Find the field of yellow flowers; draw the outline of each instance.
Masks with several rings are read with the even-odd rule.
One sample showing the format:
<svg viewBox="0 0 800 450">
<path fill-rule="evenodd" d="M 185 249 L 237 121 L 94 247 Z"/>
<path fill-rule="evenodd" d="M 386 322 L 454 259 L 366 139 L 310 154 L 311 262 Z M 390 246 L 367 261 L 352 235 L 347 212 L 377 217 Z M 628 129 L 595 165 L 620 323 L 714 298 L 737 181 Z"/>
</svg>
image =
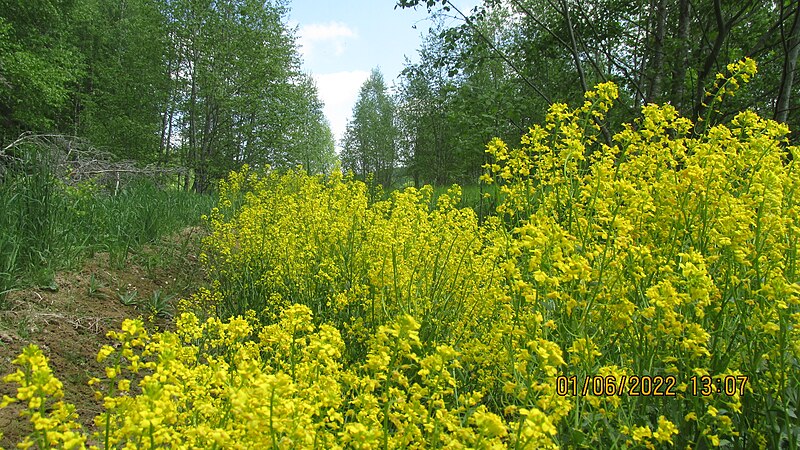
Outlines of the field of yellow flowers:
<svg viewBox="0 0 800 450">
<path fill-rule="evenodd" d="M 515 149 L 496 139 L 486 147 L 493 159 L 481 181 L 499 185 L 497 213 L 481 224 L 472 210 L 458 207 L 459 187 L 433 201 L 431 187 L 394 192 L 387 200 L 370 201 L 367 186 L 346 176 L 312 177 L 300 171 L 283 174 L 239 170 L 220 185 L 221 202 L 208 218 L 211 229 L 203 258 L 213 283 L 185 302 L 174 332 L 148 334 L 141 321 L 129 319 L 97 356 L 107 364 L 105 373 L 91 382 L 106 405 L 91 432 L 78 427 L 73 406 L 61 402 L 62 388 L 39 349 L 29 346 L 16 362 L 20 370 L 5 380 L 19 385 L 18 395 L 3 402 L 25 402 L 35 431 L 22 446 L 81 448 L 366 448 L 797 448 L 800 443 L 800 290 L 796 262 L 800 231 L 797 170 L 798 149 L 787 144 L 788 128 L 744 111 L 724 125 L 693 124 L 668 105 L 643 107 L 642 117 L 613 136 L 613 146 L 603 145 L 599 127 L 617 95 L 615 85 L 600 84 L 577 110 L 554 104 L 544 126 L 534 126 Z M 751 60 L 731 65 L 708 109 L 756 71 Z"/>
</svg>

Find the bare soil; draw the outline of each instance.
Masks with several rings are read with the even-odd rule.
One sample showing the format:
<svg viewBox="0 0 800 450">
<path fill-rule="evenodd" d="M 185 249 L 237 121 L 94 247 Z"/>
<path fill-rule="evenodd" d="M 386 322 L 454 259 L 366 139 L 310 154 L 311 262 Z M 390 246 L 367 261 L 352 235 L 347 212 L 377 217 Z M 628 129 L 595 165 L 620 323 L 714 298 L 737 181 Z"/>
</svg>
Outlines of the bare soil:
<svg viewBox="0 0 800 450">
<path fill-rule="evenodd" d="M 10 293 L 6 300 L 8 307 L 0 313 L 0 397 L 16 395 L 16 386 L 1 381 L 4 376 L 17 370 L 11 363 L 26 345 L 37 344 L 49 359 L 51 369 L 64 385 L 64 400 L 75 405 L 81 421 L 88 430 L 94 429 L 93 418 L 102 411 L 102 402 L 94 399 L 93 390 L 87 383 L 89 379 L 102 373 L 104 366 L 96 361 L 97 352 L 103 344 L 111 344 L 105 333 L 119 327 L 124 319 L 142 317 L 152 330 L 170 328 L 172 323 L 167 314 L 148 320 L 152 315 L 146 306 L 125 306 L 119 296 L 135 291 L 139 300 L 149 299 L 156 293 L 172 297 L 171 304 L 190 295 L 205 281 L 196 256 L 201 232 L 200 228 L 188 228 L 166 239 L 159 245 L 143 249 L 131 257 L 125 267 L 112 267 L 106 254 L 99 253 L 87 260 L 79 271 L 58 273 L 55 277 L 53 286 L 28 288 Z M 14 404 L 0 410 L 0 430 L 4 435 L 0 442 L 0 447 L 12 448 L 32 429 L 26 419 L 20 418 L 21 405 Z"/>
</svg>

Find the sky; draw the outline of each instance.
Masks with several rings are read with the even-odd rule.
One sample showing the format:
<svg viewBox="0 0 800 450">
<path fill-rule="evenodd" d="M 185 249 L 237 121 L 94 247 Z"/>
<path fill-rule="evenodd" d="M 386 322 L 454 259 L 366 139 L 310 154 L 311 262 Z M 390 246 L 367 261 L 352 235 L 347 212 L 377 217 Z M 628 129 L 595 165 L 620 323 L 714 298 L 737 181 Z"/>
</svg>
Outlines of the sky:
<svg viewBox="0 0 800 450">
<path fill-rule="evenodd" d="M 321 100 L 325 103 L 324 111 L 336 139 L 338 148 L 360 88 L 373 68 L 379 68 L 388 86 L 392 86 L 403 67 L 406 55 L 413 62 L 418 62 L 417 51 L 424 35 L 432 24 L 423 5 L 415 9 L 394 9 L 395 0 L 292 0 L 289 5 L 288 24 L 297 28 L 298 43 L 304 62 L 304 70 L 312 75 L 316 81 Z M 477 0 L 453 1 L 465 14 Z"/>
</svg>

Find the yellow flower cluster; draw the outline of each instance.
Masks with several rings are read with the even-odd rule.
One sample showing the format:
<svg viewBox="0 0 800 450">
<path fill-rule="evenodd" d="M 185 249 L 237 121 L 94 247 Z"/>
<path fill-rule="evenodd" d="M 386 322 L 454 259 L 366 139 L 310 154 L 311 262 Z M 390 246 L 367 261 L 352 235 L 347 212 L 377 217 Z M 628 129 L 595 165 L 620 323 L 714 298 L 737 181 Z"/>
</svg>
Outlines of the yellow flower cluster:
<svg viewBox="0 0 800 450">
<path fill-rule="evenodd" d="M 788 127 L 744 110 L 727 125 L 715 125 L 700 133 L 670 105 L 642 107 L 642 117 L 613 136 L 613 146 L 602 144 L 596 119 L 601 121 L 617 91 L 608 83 L 587 96 L 587 103 L 575 110 L 555 104 L 545 126 L 532 128 L 515 151 L 496 139 L 486 148 L 496 161 L 486 165 L 483 181 L 497 183 L 504 196 L 498 211 L 510 233 L 504 253 L 515 256 L 511 273 L 512 298 L 538 311 L 553 330 L 544 336 L 570 352 L 566 372 L 580 380 L 598 375 L 605 367 L 620 367 L 628 377 L 676 377 L 677 398 L 626 395 L 600 400 L 575 398 L 568 422 L 588 424 L 578 433 L 560 429 L 583 442 L 615 443 L 610 427 L 629 438 L 628 445 L 649 447 L 663 443 L 694 446 L 719 446 L 723 440 L 740 447 L 773 447 L 795 442 L 790 417 L 796 389 L 800 386 L 798 342 L 799 278 L 795 266 L 800 225 L 795 195 L 800 179 L 795 168 L 799 149 L 787 144 Z M 718 102 L 755 73 L 755 62 L 747 60 L 729 65 L 730 76 L 718 78 Z M 691 386 L 692 377 L 705 375 L 715 380 L 712 396 L 699 395 Z M 744 390 L 722 386 L 732 373 L 749 376 Z M 769 405 L 780 405 L 782 419 L 772 415 Z M 656 422 L 653 410 L 662 414 Z"/>
<path fill-rule="evenodd" d="M 26 407 L 21 413 L 28 417 L 33 427 L 33 432 L 17 445 L 21 448 L 26 449 L 35 446 L 39 448 L 81 448 L 85 446 L 86 437 L 80 431 L 80 425 L 75 422 L 76 416 L 74 406 L 63 402 L 63 384 L 54 377 L 45 357 L 36 345 L 30 345 L 12 362 L 20 367 L 16 372 L 5 376 L 4 382 L 18 384 L 17 395 L 13 398 L 5 396 L 0 404 L 0 409 L 16 402 L 26 402 Z"/>
<path fill-rule="evenodd" d="M 280 310 L 296 302 L 309 306 L 321 322 L 327 322 L 341 330 L 351 357 L 364 357 L 365 341 L 376 332 L 377 327 L 403 314 L 426 318 L 420 332 L 424 341 L 452 342 L 488 332 L 488 317 L 497 313 L 497 302 L 503 298 L 496 258 L 482 251 L 489 229 L 479 229 L 474 211 L 455 207 L 460 194 L 458 188 L 438 198 L 434 206 L 431 186 L 393 193 L 389 200 L 369 203 L 366 185 L 335 173 L 331 178 L 310 177 L 301 172 L 258 176 L 246 169 L 232 175 L 222 185 L 222 205 L 241 204 L 236 209 L 216 209 L 209 217 L 213 233 L 206 239 L 206 251 L 203 256 L 217 285 L 214 295 L 206 290 L 196 297 L 194 303 L 217 311 L 221 317 L 244 314 L 248 310 L 255 310 L 264 323 L 274 322 Z M 245 193 L 240 190 L 245 183 L 250 187 Z"/>
<path fill-rule="evenodd" d="M 202 256 L 213 282 L 185 303 L 174 333 L 147 334 L 139 321 L 129 321 L 97 355 L 108 364 L 104 378 L 93 380 L 106 407 L 90 440 L 103 447 L 264 448 L 703 448 L 716 446 L 775 448 L 798 443 L 793 417 L 800 380 L 800 291 L 796 260 L 800 228 L 796 163 L 800 151 L 787 143 L 788 128 L 745 110 L 727 124 L 699 128 L 668 105 L 645 105 L 640 118 L 613 135 L 609 145 L 601 136 L 605 119 L 619 93 L 607 82 L 587 93 L 584 104 L 574 110 L 563 104 L 553 105 L 543 126 L 532 127 L 515 150 L 495 139 L 486 148 L 492 158 L 481 181 L 498 184 L 499 202 L 496 214 L 480 225 L 473 211 L 458 207 L 459 187 L 434 201 L 431 187 L 394 192 L 385 200 L 376 199 L 365 184 L 338 173 L 326 178 L 301 173 L 257 173 L 246 168 L 222 182 L 220 205 L 207 217 L 211 228 Z M 47 373 L 36 379 L 16 375 L 22 401 L 30 399 L 30 386 L 46 386 L 52 377 L 41 359 L 20 359 L 21 373 Z M 59 446 L 75 428 L 70 414 L 36 428 L 59 431 L 33 437 Z M 756 71 L 747 59 L 730 67 L 731 75 L 717 82 L 729 94 Z M 86 442 L 81 434 L 68 436 L 77 447 Z M 41 399 L 57 391 L 37 387 Z"/>
<path fill-rule="evenodd" d="M 31 345 L 15 362 L 21 368 L 5 380 L 19 384 L 17 400 L 29 400 L 27 412 L 37 431 L 20 446 L 85 448 L 87 440 L 101 444 L 91 448 L 365 448 L 418 448 L 447 447 L 504 448 L 507 443 L 519 442 L 536 448 L 553 447 L 554 426 L 542 410 L 520 410 L 517 422 L 509 423 L 480 403 L 481 394 L 462 389 L 453 372 L 459 367 L 460 352 L 444 344 L 423 356 L 419 322 L 407 315 L 377 329 L 363 364 L 345 368 L 342 363 L 343 342 L 338 331 L 329 325 L 314 326 L 310 308 L 297 304 L 284 309 L 275 325 L 259 326 L 253 316 L 201 322 L 193 313 L 184 313 L 178 318 L 176 331 L 148 335 L 141 320 L 125 320 L 121 331 L 108 333 L 114 344 L 101 348 L 97 360 L 108 362 L 105 376 L 91 381 L 106 410 L 94 418 L 98 430 L 90 436 L 79 427 L 72 406 L 59 401 L 46 417 L 43 413 L 48 398 L 61 396 L 61 384 L 53 377 L 41 350 Z"/>
</svg>

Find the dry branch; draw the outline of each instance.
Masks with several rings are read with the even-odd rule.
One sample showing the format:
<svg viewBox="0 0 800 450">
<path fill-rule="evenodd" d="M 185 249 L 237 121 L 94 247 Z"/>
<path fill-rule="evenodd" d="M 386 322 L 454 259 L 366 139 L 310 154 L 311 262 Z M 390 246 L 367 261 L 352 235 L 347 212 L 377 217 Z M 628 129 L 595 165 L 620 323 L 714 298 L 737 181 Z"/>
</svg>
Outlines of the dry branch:
<svg viewBox="0 0 800 450">
<path fill-rule="evenodd" d="M 57 134 L 41 134 L 25 133 L 0 151 L 0 178 L 9 167 L 25 170 L 36 164 L 45 165 L 52 175 L 70 186 L 90 179 L 118 192 L 118 190 L 134 179 L 146 178 L 157 182 L 163 178 L 184 173 L 186 169 L 181 167 L 165 167 L 155 164 L 143 165 L 131 160 L 121 160 L 111 153 L 97 148 L 86 141 L 77 137 Z"/>
</svg>

